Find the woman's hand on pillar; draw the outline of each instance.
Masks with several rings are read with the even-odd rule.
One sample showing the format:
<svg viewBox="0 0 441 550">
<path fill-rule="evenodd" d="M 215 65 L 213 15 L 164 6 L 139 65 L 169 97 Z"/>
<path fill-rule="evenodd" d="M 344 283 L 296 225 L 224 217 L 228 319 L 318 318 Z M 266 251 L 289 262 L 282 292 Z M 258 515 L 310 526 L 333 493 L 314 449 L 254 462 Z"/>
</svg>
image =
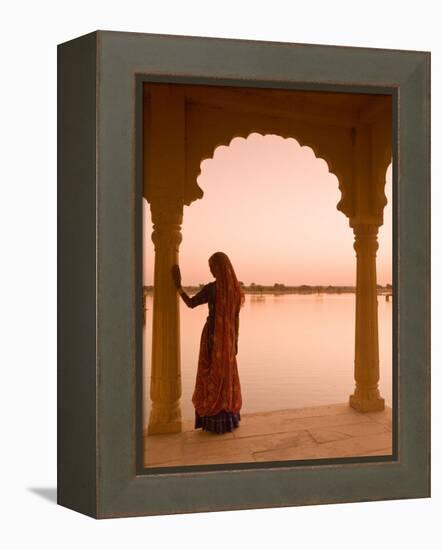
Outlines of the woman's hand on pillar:
<svg viewBox="0 0 441 550">
<path fill-rule="evenodd" d="M 181 274 L 180 269 L 178 265 L 174 265 L 172 268 L 171 272 L 174 283 L 177 289 L 179 289 L 181 286 Z"/>
</svg>

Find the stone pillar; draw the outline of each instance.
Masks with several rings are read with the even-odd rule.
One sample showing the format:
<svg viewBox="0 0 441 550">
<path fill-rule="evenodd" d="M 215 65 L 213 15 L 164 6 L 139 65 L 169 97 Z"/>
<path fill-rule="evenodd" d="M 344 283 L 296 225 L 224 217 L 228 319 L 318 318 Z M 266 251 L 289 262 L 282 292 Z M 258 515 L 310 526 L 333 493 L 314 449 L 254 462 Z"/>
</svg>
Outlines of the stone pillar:
<svg viewBox="0 0 441 550">
<path fill-rule="evenodd" d="M 350 406 L 361 412 L 380 411 L 384 409 L 384 400 L 380 395 L 378 387 L 379 375 L 378 319 L 377 285 L 376 274 L 376 254 L 378 247 L 377 235 L 378 231 L 378 225 L 361 224 L 354 226 L 355 241 L 354 246 L 357 258 L 356 289 L 356 317 L 355 340 L 355 391 L 350 397 Z"/>
<path fill-rule="evenodd" d="M 154 285 L 152 340 L 151 379 L 150 394 L 152 405 L 148 429 L 148 434 L 171 433 L 182 431 L 180 400 L 181 394 L 180 339 L 179 297 L 174 285 L 171 274 L 171 267 L 178 262 L 179 246 L 182 239 L 181 230 L 183 205 L 169 200 L 152 201 L 152 209 L 153 229 L 152 238 L 155 248 Z"/>
</svg>

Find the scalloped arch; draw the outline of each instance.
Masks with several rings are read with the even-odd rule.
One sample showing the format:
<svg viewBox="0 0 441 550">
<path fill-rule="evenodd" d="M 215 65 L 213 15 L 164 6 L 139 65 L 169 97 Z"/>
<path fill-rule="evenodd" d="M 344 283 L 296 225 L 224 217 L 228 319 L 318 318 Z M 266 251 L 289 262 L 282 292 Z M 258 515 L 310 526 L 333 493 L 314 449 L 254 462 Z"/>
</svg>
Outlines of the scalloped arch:
<svg viewBox="0 0 441 550">
<path fill-rule="evenodd" d="M 242 133 L 235 133 L 235 135 L 219 139 L 212 142 L 209 149 L 205 150 L 200 158 L 197 172 L 192 176 L 194 188 L 193 193 L 193 198 L 184 204 L 190 205 L 193 201 L 203 197 L 203 190 L 199 185 L 197 181 L 202 172 L 201 164 L 206 160 L 214 159 L 215 151 L 220 147 L 230 147 L 235 139 L 248 140 L 251 135 L 257 134 L 263 137 L 270 135 L 275 135 L 285 139 L 292 139 L 296 141 L 300 147 L 309 147 L 312 151 L 316 159 L 323 160 L 326 164 L 329 173 L 333 175 L 337 178 L 338 186 L 341 196 L 336 208 L 350 218 L 351 210 L 348 206 L 347 195 L 345 187 L 343 183 L 345 175 L 344 170 L 339 168 L 329 152 L 323 151 L 323 146 L 313 140 L 300 138 L 290 132 L 270 131 L 262 131 L 254 130 Z"/>
<path fill-rule="evenodd" d="M 379 165 L 378 170 L 378 179 L 379 183 L 377 187 L 377 196 L 378 214 L 382 217 L 384 209 L 388 203 L 387 197 L 385 193 L 387 170 L 388 172 L 389 166 L 393 165 L 392 158 L 385 154 Z"/>
</svg>

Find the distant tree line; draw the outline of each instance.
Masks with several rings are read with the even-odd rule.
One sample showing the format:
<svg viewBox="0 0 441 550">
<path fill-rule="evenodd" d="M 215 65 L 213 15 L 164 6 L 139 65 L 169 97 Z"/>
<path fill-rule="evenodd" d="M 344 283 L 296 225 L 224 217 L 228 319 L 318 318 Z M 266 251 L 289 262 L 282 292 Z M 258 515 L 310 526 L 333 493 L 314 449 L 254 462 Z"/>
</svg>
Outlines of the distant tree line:
<svg viewBox="0 0 441 550">
<path fill-rule="evenodd" d="M 336 293 L 351 293 L 355 292 L 356 288 L 355 286 L 326 285 L 302 285 L 292 286 L 281 283 L 275 283 L 272 285 L 263 285 L 252 282 L 248 285 L 245 285 L 243 281 L 239 281 L 240 284 L 245 293 L 255 294 L 256 293 L 269 293 L 286 294 L 290 293 L 307 294 Z M 198 291 L 205 285 L 201 283 L 197 286 L 191 285 L 183 287 L 186 292 L 193 293 Z M 380 292 L 392 292 L 392 284 L 381 285 L 377 284 L 377 290 Z M 152 285 L 145 285 L 143 288 L 145 292 L 153 292 L 154 286 Z"/>
</svg>

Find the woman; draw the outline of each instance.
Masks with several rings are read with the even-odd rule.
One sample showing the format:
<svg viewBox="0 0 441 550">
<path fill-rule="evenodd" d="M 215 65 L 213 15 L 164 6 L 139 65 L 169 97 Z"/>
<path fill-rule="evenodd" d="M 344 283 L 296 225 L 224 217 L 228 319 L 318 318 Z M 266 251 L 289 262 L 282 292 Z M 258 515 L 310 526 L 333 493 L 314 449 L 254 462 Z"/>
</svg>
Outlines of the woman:
<svg viewBox="0 0 441 550">
<path fill-rule="evenodd" d="M 179 266 L 175 265 L 172 269 L 173 280 L 180 295 L 188 307 L 192 308 L 208 302 L 209 314 L 201 335 L 199 358 L 195 389 L 192 399 L 195 409 L 195 427 L 208 431 L 220 434 L 231 431 L 239 426 L 242 397 L 236 359 L 238 348 L 239 311 L 244 301 L 244 295 L 228 256 L 222 252 L 217 252 L 209 258 L 209 268 L 216 281 L 206 284 L 194 297 L 189 297 L 182 288 Z"/>
</svg>

